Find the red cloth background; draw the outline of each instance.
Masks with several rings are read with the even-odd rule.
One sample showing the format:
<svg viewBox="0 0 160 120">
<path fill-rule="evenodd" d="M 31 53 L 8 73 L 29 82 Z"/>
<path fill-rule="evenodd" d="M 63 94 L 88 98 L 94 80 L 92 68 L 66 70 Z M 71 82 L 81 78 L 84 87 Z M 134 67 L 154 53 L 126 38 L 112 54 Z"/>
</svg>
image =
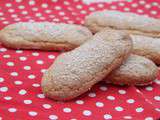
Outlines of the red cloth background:
<svg viewBox="0 0 160 120">
<path fill-rule="evenodd" d="M 160 118 L 160 77 L 159 75 L 153 84 L 145 87 L 120 87 L 106 84 L 102 82 L 94 86 L 90 91 L 74 100 L 67 102 L 56 102 L 45 97 L 42 93 L 40 83 L 43 72 L 51 65 L 59 53 L 55 52 L 47 52 L 35 50 L 13 50 L 0 46 L 0 120 L 57 120 L 55 119 L 64 120 L 100 120 L 107 119 L 120 120 L 124 119 L 143 120 L 154 120 Z M 95 3 L 87 4 L 80 0 L 11 0 L 0 0 L 0 29 L 9 24 L 21 21 L 41 21 L 60 22 L 82 24 L 85 16 L 97 10 L 107 9 L 135 12 L 135 13 L 148 15 L 156 18 L 160 18 L 160 0 L 124 0 L 119 2 L 101 3 Z M 96 0 L 87 0 L 91 2 Z"/>
</svg>

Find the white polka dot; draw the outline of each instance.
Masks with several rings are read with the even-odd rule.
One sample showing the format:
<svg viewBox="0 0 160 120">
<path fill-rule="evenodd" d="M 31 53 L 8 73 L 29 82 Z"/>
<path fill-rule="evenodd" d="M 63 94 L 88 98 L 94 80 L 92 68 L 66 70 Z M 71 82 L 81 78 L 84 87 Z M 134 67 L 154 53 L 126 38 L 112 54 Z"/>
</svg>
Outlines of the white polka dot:
<svg viewBox="0 0 160 120">
<path fill-rule="evenodd" d="M 47 8 L 48 6 L 48 4 L 46 3 L 44 3 L 40 6 L 43 8 Z"/>
<path fill-rule="evenodd" d="M 9 22 L 8 21 L 4 21 L 1 23 L 5 24 L 9 24 Z"/>
<path fill-rule="evenodd" d="M 13 5 L 10 3 L 6 3 L 5 6 L 7 7 L 11 7 Z"/>
<path fill-rule="evenodd" d="M 50 115 L 49 118 L 51 120 L 57 120 L 58 118 L 58 116 L 54 115 Z"/>
<path fill-rule="evenodd" d="M 130 5 L 134 8 L 138 6 L 138 4 L 134 3 Z"/>
<path fill-rule="evenodd" d="M 141 107 L 137 108 L 136 107 L 136 112 L 143 112 L 144 109 Z"/>
<path fill-rule="evenodd" d="M 31 74 L 31 75 L 28 76 L 29 79 L 33 79 L 37 76 Z"/>
<path fill-rule="evenodd" d="M 119 90 L 119 92 L 118 90 L 119 94 L 126 94 L 126 91 L 124 90 Z"/>
<path fill-rule="evenodd" d="M 40 13 L 36 13 L 35 16 L 37 17 L 41 17 L 43 15 Z"/>
<path fill-rule="evenodd" d="M 16 50 L 16 53 L 23 53 L 23 51 L 21 50 Z"/>
<path fill-rule="evenodd" d="M 46 69 L 41 69 L 42 74 L 43 73 L 47 71 Z"/>
<path fill-rule="evenodd" d="M 36 83 L 32 84 L 33 87 L 40 87 L 40 84 Z"/>
<path fill-rule="evenodd" d="M 0 16 L 3 16 L 3 14 L 4 13 L 0 12 Z"/>
<path fill-rule="evenodd" d="M 49 104 L 43 104 L 43 107 L 46 109 L 50 109 L 52 106 Z"/>
<path fill-rule="evenodd" d="M 0 83 L 3 82 L 4 82 L 4 78 L 0 77 Z"/>
<path fill-rule="evenodd" d="M 11 72 L 11 75 L 14 76 L 18 76 L 18 73 L 16 72 Z"/>
<path fill-rule="evenodd" d="M 11 17 L 13 18 L 17 18 L 18 15 L 16 14 L 12 14 Z"/>
<path fill-rule="evenodd" d="M 160 112 L 160 108 L 155 108 L 156 111 Z"/>
<path fill-rule="evenodd" d="M 156 96 L 153 98 L 157 101 L 160 101 L 160 96 Z"/>
<path fill-rule="evenodd" d="M 61 7 L 59 6 L 55 6 L 55 8 L 53 9 L 60 10 L 61 10 Z"/>
<path fill-rule="evenodd" d="M 34 11 L 38 11 L 38 8 L 35 7 L 31 9 Z"/>
<path fill-rule="evenodd" d="M 5 48 L 0 48 L 0 52 L 4 52 L 8 50 Z"/>
<path fill-rule="evenodd" d="M 8 87 L 0 87 L 0 92 L 7 92 L 8 91 Z"/>
<path fill-rule="evenodd" d="M 22 19 L 18 18 L 13 19 L 16 21 L 20 21 Z"/>
<path fill-rule="evenodd" d="M 125 6 L 125 4 L 121 2 L 117 5 L 121 6 Z"/>
<path fill-rule="evenodd" d="M 43 61 L 41 60 L 37 60 L 36 63 L 39 64 L 43 64 Z"/>
<path fill-rule="evenodd" d="M 84 102 L 83 100 L 76 100 L 76 103 L 81 105 L 85 103 Z"/>
<path fill-rule="evenodd" d="M 145 120 L 154 120 L 153 117 L 146 117 Z"/>
<path fill-rule="evenodd" d="M 139 3 L 139 4 L 144 5 L 146 2 L 144 0 L 140 0 Z"/>
<path fill-rule="evenodd" d="M 35 52 L 33 52 L 32 55 L 35 56 L 39 56 L 39 53 Z"/>
<path fill-rule="evenodd" d="M 151 14 L 156 15 L 157 13 L 157 11 L 151 11 Z"/>
<path fill-rule="evenodd" d="M 148 91 L 152 91 L 153 89 L 153 87 L 149 86 L 148 85 L 145 89 Z"/>
<path fill-rule="evenodd" d="M 16 10 L 13 9 L 8 9 L 8 12 L 12 13 Z"/>
<path fill-rule="evenodd" d="M 133 103 L 136 101 L 133 99 L 128 99 L 127 102 L 128 103 L 132 104 Z"/>
<path fill-rule="evenodd" d="M 98 4 L 99 9 L 100 8 L 103 8 L 104 6 L 104 4 Z"/>
<path fill-rule="evenodd" d="M 8 111 L 11 112 L 16 112 L 18 110 L 15 108 L 9 108 Z"/>
<path fill-rule="evenodd" d="M 105 120 L 109 120 L 113 118 L 112 117 L 110 114 L 105 114 L 104 117 Z"/>
<path fill-rule="evenodd" d="M 9 96 L 5 96 L 4 99 L 7 100 L 11 100 L 13 98 Z"/>
<path fill-rule="evenodd" d="M 24 9 L 26 7 L 22 5 L 21 5 L 17 7 L 20 9 Z"/>
<path fill-rule="evenodd" d="M 88 110 L 84 110 L 83 113 L 84 116 L 89 116 L 93 113 L 92 112 Z"/>
<path fill-rule="evenodd" d="M 3 55 L 3 58 L 10 58 L 10 55 Z"/>
<path fill-rule="evenodd" d="M 116 109 L 114 110 L 119 111 L 123 111 L 123 108 L 119 106 L 118 106 L 114 108 Z"/>
<path fill-rule="evenodd" d="M 158 6 L 159 5 L 158 2 L 152 2 L 151 4 L 154 6 Z"/>
<path fill-rule="evenodd" d="M 72 111 L 71 108 L 65 108 L 64 107 L 63 112 L 68 113 L 70 113 Z"/>
<path fill-rule="evenodd" d="M 21 14 L 25 15 L 29 13 L 27 11 L 23 11 L 22 10 Z"/>
<path fill-rule="evenodd" d="M 27 113 L 31 116 L 36 116 L 38 113 L 34 111 L 31 111 Z"/>
<path fill-rule="evenodd" d="M 22 89 L 19 91 L 20 96 L 21 95 L 24 95 L 28 92 L 26 90 Z"/>
<path fill-rule="evenodd" d="M 95 11 L 95 8 L 93 7 L 89 7 L 90 12 L 91 11 Z"/>
<path fill-rule="evenodd" d="M 27 70 L 31 70 L 31 67 L 29 66 L 24 66 L 24 69 Z"/>
<path fill-rule="evenodd" d="M 24 100 L 24 104 L 31 104 L 33 102 L 30 100 Z"/>
<path fill-rule="evenodd" d="M 30 0 L 29 3 L 29 5 L 35 5 L 35 1 L 34 0 Z"/>
<path fill-rule="evenodd" d="M 122 118 L 127 119 L 132 119 L 132 117 L 130 116 L 125 116 Z"/>
<path fill-rule="evenodd" d="M 145 7 L 145 8 L 150 9 L 151 7 L 151 5 L 150 4 L 146 4 Z"/>
<path fill-rule="evenodd" d="M 53 2 L 57 2 L 59 0 L 50 0 Z"/>
<path fill-rule="evenodd" d="M 54 18 L 53 21 L 58 22 L 60 20 L 58 18 Z"/>
<path fill-rule="evenodd" d="M 91 97 L 96 97 L 96 94 L 94 93 L 89 93 L 88 96 Z"/>
<path fill-rule="evenodd" d="M 105 105 L 101 102 L 96 102 L 96 106 L 99 107 L 103 107 Z"/>
<path fill-rule="evenodd" d="M 44 94 L 37 94 L 37 97 L 40 98 L 45 98 Z"/>
<path fill-rule="evenodd" d="M 66 14 L 63 12 L 59 12 L 60 17 L 61 16 L 64 16 Z"/>
<path fill-rule="evenodd" d="M 130 8 L 124 8 L 125 11 L 130 11 Z"/>
<path fill-rule="evenodd" d="M 22 2 L 22 0 L 15 0 L 17 3 Z"/>
<path fill-rule="evenodd" d="M 64 1 L 64 5 L 69 5 L 71 4 L 67 1 Z"/>
<path fill-rule="evenodd" d="M 76 8 L 78 9 L 82 9 L 82 5 L 77 5 Z"/>
<path fill-rule="evenodd" d="M 19 61 L 23 61 L 27 60 L 27 58 L 23 56 L 18 58 L 21 60 Z"/>
<path fill-rule="evenodd" d="M 0 18 L 0 20 L 5 20 L 7 18 L 1 17 Z M 0 12 L 0 16 L 2 15 Z"/>
<path fill-rule="evenodd" d="M 107 87 L 106 86 L 102 86 L 101 85 L 100 90 L 105 91 L 107 91 Z"/>
<path fill-rule="evenodd" d="M 117 9 L 117 7 L 113 5 L 112 4 L 111 9 Z"/>
<path fill-rule="evenodd" d="M 160 80 L 157 79 L 153 81 L 155 82 L 155 83 L 160 85 Z"/>
<path fill-rule="evenodd" d="M 145 12 L 141 9 L 138 9 L 137 11 L 138 13 L 142 13 Z"/>
<path fill-rule="evenodd" d="M 14 81 L 15 86 L 16 85 L 20 85 L 24 83 L 21 81 Z"/>
<path fill-rule="evenodd" d="M 14 63 L 12 62 L 7 62 L 7 66 L 14 66 Z"/>
<path fill-rule="evenodd" d="M 54 59 L 56 57 L 53 55 L 48 55 L 49 60 L 50 59 Z"/>
<path fill-rule="evenodd" d="M 53 11 L 49 10 L 45 10 L 45 13 L 49 14 L 50 13 Z"/>
</svg>

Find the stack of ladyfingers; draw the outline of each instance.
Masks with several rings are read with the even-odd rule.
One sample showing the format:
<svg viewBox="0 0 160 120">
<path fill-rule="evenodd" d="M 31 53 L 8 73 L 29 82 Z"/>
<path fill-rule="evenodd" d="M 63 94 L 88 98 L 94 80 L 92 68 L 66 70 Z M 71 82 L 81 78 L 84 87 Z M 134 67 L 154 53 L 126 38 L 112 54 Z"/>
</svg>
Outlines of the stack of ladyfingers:
<svg viewBox="0 0 160 120">
<path fill-rule="evenodd" d="M 83 26 L 72 24 L 65 24 L 63 23 L 55 24 L 47 22 L 38 22 L 30 23 L 22 22 L 9 25 L 0 31 L 0 42 L 5 46 L 10 48 L 19 49 L 35 49 L 46 50 L 67 51 L 58 56 L 54 62 L 43 76 L 41 85 L 43 93 L 48 97 L 57 100 L 69 100 L 74 98 L 82 94 L 90 89 L 94 85 L 100 81 L 104 80 L 111 83 L 121 85 L 146 85 L 151 84 L 156 77 L 158 72 L 158 68 L 159 67 L 155 66 L 160 64 L 160 20 L 144 16 L 142 16 L 132 13 L 124 13 L 116 11 L 111 11 L 106 10 L 102 11 L 95 12 L 86 17 L 85 22 L 85 26 Z"/>
</svg>

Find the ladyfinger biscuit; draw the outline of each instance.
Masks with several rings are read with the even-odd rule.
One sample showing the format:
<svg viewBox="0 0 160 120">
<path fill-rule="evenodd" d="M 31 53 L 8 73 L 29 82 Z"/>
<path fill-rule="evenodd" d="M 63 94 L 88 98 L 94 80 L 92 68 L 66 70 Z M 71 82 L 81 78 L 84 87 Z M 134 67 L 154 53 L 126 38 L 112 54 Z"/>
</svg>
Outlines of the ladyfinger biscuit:
<svg viewBox="0 0 160 120">
<path fill-rule="evenodd" d="M 83 43 L 92 36 L 91 32 L 85 27 L 79 25 L 69 24 L 59 23 L 61 24 L 55 24 L 47 22 L 40 22 L 30 23 L 24 22 L 20 22 L 18 23 L 12 24 L 7 26 L 3 29 L 0 32 L 0 42 L 7 47 L 17 49 L 32 49 L 51 50 L 70 50 L 78 46 Z"/>
<path fill-rule="evenodd" d="M 150 60 L 144 57 L 132 54 L 131 54 L 125 62 L 117 69 L 112 71 L 106 78 L 106 82 L 108 82 L 108 81 L 114 84 L 123 85 L 147 85 L 151 83 L 156 77 L 158 72 L 158 67 Z"/>
<path fill-rule="evenodd" d="M 115 29 L 122 30 L 129 30 L 130 32 L 133 31 L 133 32 L 140 31 L 141 34 L 145 34 L 148 33 L 152 36 L 159 36 L 160 38 L 160 20 L 149 17 L 144 16 L 133 13 L 126 12 L 126 13 L 118 11 L 102 10 L 104 11 L 99 11 L 91 13 L 90 15 L 86 17 L 85 21 L 85 25 L 93 32 L 95 33 L 105 28 Z"/>
<path fill-rule="evenodd" d="M 132 39 L 133 43 L 133 48 L 132 53 L 148 58 L 154 62 L 158 65 L 160 65 L 160 38 L 154 38 L 146 36 L 136 35 L 130 35 Z"/>
<path fill-rule="evenodd" d="M 41 84 L 43 93 L 48 97 L 53 99 L 56 100 L 67 100 L 72 99 L 82 94 L 87 91 L 95 84 L 100 81 L 106 76 L 114 69 L 120 66 L 122 63 L 128 56 L 132 48 L 132 43 L 130 39 L 129 35 L 123 32 L 103 31 L 101 31 L 93 36 L 93 37 L 79 47 L 69 52 L 63 53 L 59 56 L 57 58 L 51 66 L 43 76 Z"/>
</svg>

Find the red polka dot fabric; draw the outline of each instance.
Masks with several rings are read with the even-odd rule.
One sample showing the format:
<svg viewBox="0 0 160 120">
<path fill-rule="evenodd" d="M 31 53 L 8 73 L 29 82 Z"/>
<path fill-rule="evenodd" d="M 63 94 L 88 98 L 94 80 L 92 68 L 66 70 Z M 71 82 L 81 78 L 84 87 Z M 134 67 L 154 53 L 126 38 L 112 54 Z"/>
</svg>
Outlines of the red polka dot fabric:
<svg viewBox="0 0 160 120">
<path fill-rule="evenodd" d="M 51 51 L 52 52 L 33 50 L 14 50 L 6 48 L 0 44 L 0 120 L 112 120 L 155 120 L 160 118 L 160 73 L 157 77 L 153 84 L 145 87 L 123 87 L 106 84 L 102 82 L 96 85 L 89 91 L 76 99 L 66 102 L 56 102 L 45 97 L 41 90 L 40 81 L 41 83 L 41 78 L 46 69 L 53 63 L 55 59 L 60 53 Z M 92 12 L 105 9 L 122 11 L 127 12 L 132 12 L 158 18 L 160 18 L 160 0 L 11 0 L 1 0 L 0 5 L 0 29 L 9 24 L 22 21 L 26 21 L 30 22 L 37 21 L 63 22 L 68 23 L 83 24 L 85 16 Z"/>
</svg>

